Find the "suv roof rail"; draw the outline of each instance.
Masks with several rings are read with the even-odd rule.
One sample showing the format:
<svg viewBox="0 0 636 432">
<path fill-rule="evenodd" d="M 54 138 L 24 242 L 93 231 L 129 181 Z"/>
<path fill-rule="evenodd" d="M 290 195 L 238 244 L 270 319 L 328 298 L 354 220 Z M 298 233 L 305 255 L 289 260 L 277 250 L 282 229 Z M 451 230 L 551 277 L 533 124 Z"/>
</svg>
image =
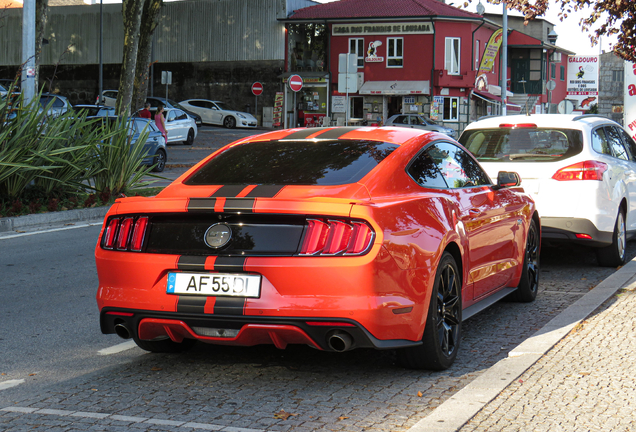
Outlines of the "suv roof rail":
<svg viewBox="0 0 636 432">
<path fill-rule="evenodd" d="M 574 117 L 572 120 L 573 121 L 578 121 L 582 119 L 589 118 L 601 118 L 605 120 L 612 120 L 607 117 L 603 115 L 599 114 L 582 114 L 584 115 L 579 115 Z"/>
</svg>

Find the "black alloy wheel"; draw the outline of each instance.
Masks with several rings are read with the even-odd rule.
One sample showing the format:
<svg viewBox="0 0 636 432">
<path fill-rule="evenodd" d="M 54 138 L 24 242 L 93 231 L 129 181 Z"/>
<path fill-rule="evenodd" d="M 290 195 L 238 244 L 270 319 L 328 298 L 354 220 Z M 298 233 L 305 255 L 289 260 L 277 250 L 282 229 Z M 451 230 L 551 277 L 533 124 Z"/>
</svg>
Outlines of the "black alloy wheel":
<svg viewBox="0 0 636 432">
<path fill-rule="evenodd" d="M 166 151 L 162 149 L 158 149 L 156 154 L 153 160 L 153 164 L 154 166 L 152 170 L 154 172 L 161 172 L 164 170 L 167 159 Z"/>
<path fill-rule="evenodd" d="M 535 300 L 538 292 L 540 272 L 540 237 L 536 222 L 531 220 L 527 235 L 526 245 L 523 265 L 522 274 L 517 290 L 510 294 L 509 299 L 513 301 L 522 302 L 531 302 Z"/>
<path fill-rule="evenodd" d="M 444 251 L 437 270 L 422 341 L 423 345 L 397 350 L 398 360 L 405 367 L 416 369 L 425 369 L 438 371 L 447 369 L 452 365 L 457 355 L 461 339 L 462 304 L 461 297 L 461 278 L 454 257 L 449 253 Z"/>
</svg>

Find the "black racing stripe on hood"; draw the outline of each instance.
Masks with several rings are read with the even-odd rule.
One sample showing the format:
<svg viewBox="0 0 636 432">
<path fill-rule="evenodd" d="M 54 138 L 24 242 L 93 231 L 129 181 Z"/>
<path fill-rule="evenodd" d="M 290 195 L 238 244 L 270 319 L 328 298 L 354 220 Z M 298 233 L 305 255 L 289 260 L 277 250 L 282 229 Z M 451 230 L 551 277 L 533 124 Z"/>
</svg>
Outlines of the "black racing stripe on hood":
<svg viewBox="0 0 636 432">
<path fill-rule="evenodd" d="M 251 191 L 245 197 L 253 197 L 272 198 L 276 196 L 285 186 L 283 185 L 259 185 Z"/>
<path fill-rule="evenodd" d="M 318 139 L 338 139 L 344 135 L 355 130 L 360 129 L 359 127 L 336 127 L 338 128 L 328 129 L 323 133 L 315 137 Z"/>
<path fill-rule="evenodd" d="M 205 305 L 207 301 L 207 297 L 203 296 L 191 296 L 179 296 L 176 311 L 181 313 L 204 314 Z"/>
<path fill-rule="evenodd" d="M 179 270 L 188 271 L 200 271 L 205 270 L 205 263 L 207 257 L 203 256 L 180 256 L 178 260 L 177 267 Z"/>
<path fill-rule="evenodd" d="M 215 301 L 214 308 L 214 314 L 225 315 L 244 315 L 244 310 L 246 302 L 246 298 L 230 297 L 217 297 Z"/>
<path fill-rule="evenodd" d="M 218 198 L 189 198 L 187 209 L 190 213 L 190 211 L 214 211 L 215 205 Z"/>
<path fill-rule="evenodd" d="M 211 197 L 235 197 L 244 189 L 249 185 L 224 185 L 215 192 Z"/>
</svg>

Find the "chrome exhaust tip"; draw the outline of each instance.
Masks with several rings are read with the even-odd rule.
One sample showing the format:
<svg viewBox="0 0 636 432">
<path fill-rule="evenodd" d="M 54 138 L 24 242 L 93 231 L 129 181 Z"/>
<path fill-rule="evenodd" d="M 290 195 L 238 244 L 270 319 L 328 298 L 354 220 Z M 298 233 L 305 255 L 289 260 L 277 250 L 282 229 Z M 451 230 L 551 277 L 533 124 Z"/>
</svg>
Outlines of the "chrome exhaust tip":
<svg viewBox="0 0 636 432">
<path fill-rule="evenodd" d="M 116 324 L 114 328 L 117 335 L 124 339 L 130 339 L 131 337 L 131 333 L 129 329 L 127 328 L 125 324 L 119 323 L 120 324 Z"/>
<path fill-rule="evenodd" d="M 352 337 L 348 333 L 341 331 L 337 331 L 329 336 L 328 340 L 328 344 L 330 348 L 334 351 L 339 352 L 344 352 L 350 350 L 353 343 Z"/>
</svg>

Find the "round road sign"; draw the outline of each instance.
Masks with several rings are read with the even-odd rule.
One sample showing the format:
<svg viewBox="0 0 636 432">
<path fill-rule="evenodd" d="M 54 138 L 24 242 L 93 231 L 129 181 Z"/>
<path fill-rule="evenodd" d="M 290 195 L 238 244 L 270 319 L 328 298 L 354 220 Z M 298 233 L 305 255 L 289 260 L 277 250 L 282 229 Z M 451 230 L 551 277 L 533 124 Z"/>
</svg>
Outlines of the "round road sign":
<svg viewBox="0 0 636 432">
<path fill-rule="evenodd" d="M 301 90 L 303 86 L 303 82 L 302 78 L 298 75 L 291 75 L 288 82 L 289 86 L 292 91 L 297 92 Z"/>
<path fill-rule="evenodd" d="M 254 82 L 251 87 L 252 93 L 256 96 L 257 96 L 261 95 L 263 91 L 263 87 L 262 83 L 258 82 Z"/>
</svg>

